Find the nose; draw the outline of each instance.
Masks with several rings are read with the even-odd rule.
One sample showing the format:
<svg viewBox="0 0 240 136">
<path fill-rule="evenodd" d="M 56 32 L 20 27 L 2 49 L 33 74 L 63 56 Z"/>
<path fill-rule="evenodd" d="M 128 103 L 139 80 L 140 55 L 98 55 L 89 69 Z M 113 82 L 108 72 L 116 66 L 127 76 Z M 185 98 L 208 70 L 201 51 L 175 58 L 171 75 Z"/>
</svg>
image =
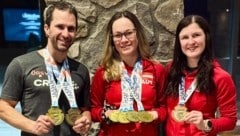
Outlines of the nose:
<svg viewBox="0 0 240 136">
<path fill-rule="evenodd" d="M 195 42 L 195 39 L 192 37 L 189 38 L 189 43 L 192 44 L 196 43 Z"/>
<path fill-rule="evenodd" d="M 122 42 L 127 41 L 129 40 L 123 33 L 121 39 Z"/>
<path fill-rule="evenodd" d="M 69 36 L 69 32 L 67 28 L 65 28 L 64 30 L 63 28 L 62 35 L 62 36 L 67 37 Z"/>
</svg>

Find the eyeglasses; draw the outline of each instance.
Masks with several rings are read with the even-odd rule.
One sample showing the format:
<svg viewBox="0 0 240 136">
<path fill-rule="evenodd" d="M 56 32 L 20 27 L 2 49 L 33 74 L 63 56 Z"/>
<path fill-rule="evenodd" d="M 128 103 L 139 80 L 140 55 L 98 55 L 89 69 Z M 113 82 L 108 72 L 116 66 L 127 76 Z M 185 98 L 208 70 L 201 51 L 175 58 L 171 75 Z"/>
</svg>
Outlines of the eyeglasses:
<svg viewBox="0 0 240 136">
<path fill-rule="evenodd" d="M 136 30 L 135 29 L 131 29 L 129 30 L 125 31 L 127 32 L 121 33 L 119 32 L 115 34 L 112 34 L 114 42 L 115 41 L 121 41 L 122 40 L 122 36 L 126 36 L 124 37 L 127 38 L 129 40 L 135 37 Z"/>
</svg>

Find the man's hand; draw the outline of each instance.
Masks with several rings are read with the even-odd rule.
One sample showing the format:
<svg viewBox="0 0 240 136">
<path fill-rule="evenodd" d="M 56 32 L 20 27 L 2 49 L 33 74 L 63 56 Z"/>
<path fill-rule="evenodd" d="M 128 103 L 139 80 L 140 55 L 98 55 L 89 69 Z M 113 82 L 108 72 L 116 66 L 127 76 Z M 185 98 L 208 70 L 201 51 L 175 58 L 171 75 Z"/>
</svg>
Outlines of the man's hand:
<svg viewBox="0 0 240 136">
<path fill-rule="evenodd" d="M 32 130 L 32 133 L 40 136 L 43 135 L 44 135 L 50 132 L 54 125 L 53 120 L 49 117 L 45 115 L 40 115 L 36 121 L 35 122 L 34 126 Z"/>
<path fill-rule="evenodd" d="M 73 127 L 73 130 L 77 133 L 81 134 L 82 135 L 86 134 L 89 130 L 91 126 L 91 122 L 88 118 L 88 117 L 83 115 L 82 117 L 75 121 L 75 123 Z"/>
</svg>

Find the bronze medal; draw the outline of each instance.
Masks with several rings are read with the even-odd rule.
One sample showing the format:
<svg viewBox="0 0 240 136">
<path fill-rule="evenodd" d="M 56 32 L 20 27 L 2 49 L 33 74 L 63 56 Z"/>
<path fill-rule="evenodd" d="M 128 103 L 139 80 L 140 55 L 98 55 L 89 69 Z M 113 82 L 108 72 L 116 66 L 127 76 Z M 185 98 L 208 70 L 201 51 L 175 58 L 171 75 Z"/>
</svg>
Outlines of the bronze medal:
<svg viewBox="0 0 240 136">
<path fill-rule="evenodd" d="M 75 108 L 71 108 L 70 110 L 69 108 L 67 115 L 66 113 L 66 118 L 65 118 L 67 123 L 72 126 L 74 125 L 75 121 L 81 117 L 81 113 L 79 109 Z"/>
<path fill-rule="evenodd" d="M 147 112 L 145 111 L 142 111 L 138 112 L 139 117 L 138 115 L 140 121 L 148 123 L 153 121 L 153 116 Z"/>
<path fill-rule="evenodd" d="M 130 111 L 126 113 L 127 119 L 132 122 L 138 122 L 139 120 L 138 116 L 138 112 L 134 111 Z"/>
<path fill-rule="evenodd" d="M 175 121 L 178 122 L 183 122 L 185 118 L 185 116 L 186 116 L 188 112 L 187 113 L 187 108 L 185 106 L 181 105 L 177 105 L 172 112 L 172 116 Z"/>
<path fill-rule="evenodd" d="M 63 114 L 61 109 L 58 107 L 51 107 L 48 111 L 47 116 L 48 116 L 54 121 L 54 125 L 59 125 L 63 122 L 64 118 L 64 114 Z"/>
</svg>

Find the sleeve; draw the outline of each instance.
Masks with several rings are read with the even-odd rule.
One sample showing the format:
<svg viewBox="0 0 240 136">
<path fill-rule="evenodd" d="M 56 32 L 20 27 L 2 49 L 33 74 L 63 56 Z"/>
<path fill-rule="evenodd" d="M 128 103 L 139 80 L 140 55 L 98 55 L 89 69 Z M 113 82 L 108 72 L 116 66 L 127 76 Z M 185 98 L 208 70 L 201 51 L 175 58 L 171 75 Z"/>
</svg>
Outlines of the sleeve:
<svg viewBox="0 0 240 136">
<path fill-rule="evenodd" d="M 158 112 L 158 117 L 160 122 L 164 122 L 166 118 L 167 114 L 166 107 L 166 100 L 164 94 L 165 85 L 166 79 L 166 72 L 163 66 L 162 65 L 158 65 L 156 68 L 156 78 L 157 76 L 156 80 L 157 96 L 157 100 L 156 107 L 158 108 L 154 109 Z"/>
<path fill-rule="evenodd" d="M 22 74 L 24 73 L 20 64 L 17 60 L 18 59 L 13 59 L 8 66 L 5 73 L 2 89 L 1 98 L 6 99 L 15 100 L 13 101 L 18 101 L 20 100 L 22 96 L 23 80 L 23 76 Z"/>
<path fill-rule="evenodd" d="M 102 68 L 101 68 L 97 70 L 93 78 L 91 88 L 91 110 L 92 120 L 97 122 L 101 122 L 102 120 L 101 114 L 103 109 L 105 96 L 105 88 L 104 84 L 103 75 L 104 72 Z"/>
<path fill-rule="evenodd" d="M 215 119 L 211 119 L 213 126 L 213 130 L 210 132 L 215 134 L 219 132 L 235 129 L 233 128 L 236 126 L 237 116 L 236 95 L 236 89 L 233 81 L 230 75 L 228 74 L 221 74 L 224 77 L 219 78 L 216 83 L 217 95 L 217 99 L 220 116 L 221 117 L 219 117 Z M 214 75 L 218 77 L 220 74 L 217 75 L 216 74 Z"/>
</svg>

